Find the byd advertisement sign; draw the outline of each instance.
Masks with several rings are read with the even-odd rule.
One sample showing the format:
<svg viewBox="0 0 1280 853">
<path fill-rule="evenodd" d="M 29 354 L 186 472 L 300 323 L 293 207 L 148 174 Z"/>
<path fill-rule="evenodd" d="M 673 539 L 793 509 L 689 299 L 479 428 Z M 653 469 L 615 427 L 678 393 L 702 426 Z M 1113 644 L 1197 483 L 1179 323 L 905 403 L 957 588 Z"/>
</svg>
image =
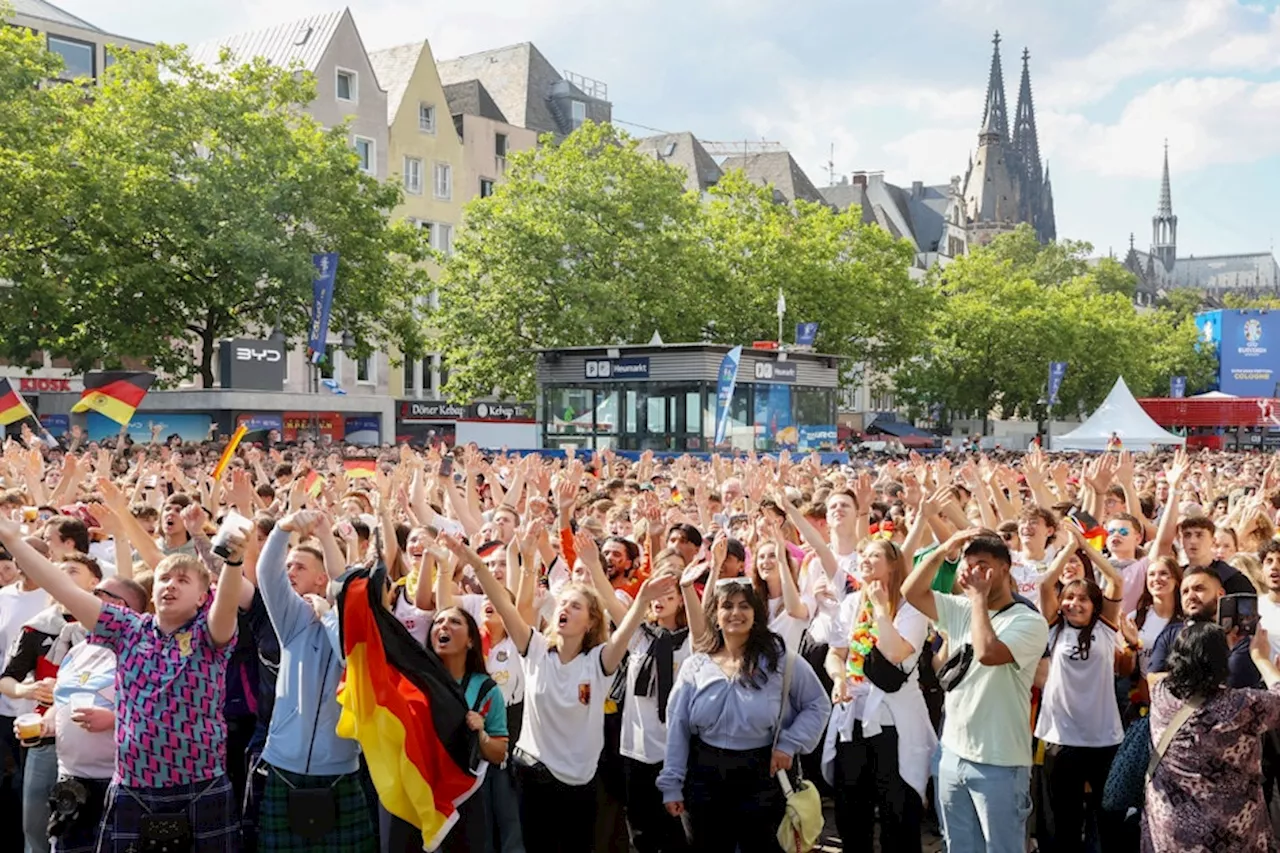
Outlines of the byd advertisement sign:
<svg viewBox="0 0 1280 853">
<path fill-rule="evenodd" d="M 286 368 L 286 354 L 282 345 L 266 340 L 237 339 L 222 342 L 220 351 L 221 387 L 237 389 L 279 391 L 283 390 Z"/>
</svg>

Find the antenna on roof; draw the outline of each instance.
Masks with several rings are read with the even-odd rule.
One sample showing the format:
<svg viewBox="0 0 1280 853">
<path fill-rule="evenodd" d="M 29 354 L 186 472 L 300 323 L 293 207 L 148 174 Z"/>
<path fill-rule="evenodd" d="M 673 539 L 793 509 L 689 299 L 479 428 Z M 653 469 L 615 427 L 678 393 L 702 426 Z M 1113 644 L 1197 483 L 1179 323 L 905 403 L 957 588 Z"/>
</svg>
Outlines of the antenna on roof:
<svg viewBox="0 0 1280 853">
<path fill-rule="evenodd" d="M 834 143 L 832 142 L 829 149 L 829 158 L 826 164 L 829 177 L 828 185 L 835 185 L 835 176 L 836 174 L 834 160 Z"/>
</svg>

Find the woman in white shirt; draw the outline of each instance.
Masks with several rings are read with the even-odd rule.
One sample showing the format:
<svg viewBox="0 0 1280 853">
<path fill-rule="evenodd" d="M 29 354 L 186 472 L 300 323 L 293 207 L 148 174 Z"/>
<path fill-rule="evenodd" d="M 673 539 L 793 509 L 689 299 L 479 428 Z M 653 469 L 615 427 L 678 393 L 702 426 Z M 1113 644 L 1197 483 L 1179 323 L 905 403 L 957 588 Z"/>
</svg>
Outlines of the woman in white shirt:
<svg viewBox="0 0 1280 853">
<path fill-rule="evenodd" d="M 768 628 L 783 638 L 787 651 L 798 655 L 804 632 L 808 627 L 816 607 L 812 601 L 801 596 L 798 584 L 798 565 L 791 555 L 779 525 L 771 519 L 767 519 L 762 526 L 762 535 L 753 558 L 754 585 L 757 593 L 767 604 Z"/>
<path fill-rule="evenodd" d="M 639 853 L 671 853 L 688 849 L 681 823 L 666 812 L 656 781 L 666 753 L 666 705 L 680 668 L 692 651 L 692 639 L 705 630 L 705 621 L 693 583 L 707 568 L 701 565 L 681 579 L 681 587 L 651 601 L 643 622 L 630 643 L 621 719 L 621 735 L 618 749 L 622 759 L 625 784 L 625 803 L 632 844 Z M 594 541 L 579 535 L 574 543 L 579 560 L 586 566 L 614 624 L 620 624 L 629 610 L 614 594 Z M 653 574 L 684 574 L 685 561 L 677 551 L 667 547 L 653 558 Z"/>
<path fill-rule="evenodd" d="M 867 544 L 860 561 L 861 589 L 843 601 L 833 632 L 825 669 L 833 681 L 833 711 L 823 751 L 823 774 L 835 789 L 837 825 L 846 850 L 872 849 L 877 807 L 879 812 L 881 849 L 908 852 L 921 850 L 922 803 L 937 740 L 919 684 L 916 665 L 928 634 L 928 619 L 902 598 L 900 591 L 908 573 L 907 557 L 892 541 L 880 540 Z"/>
<path fill-rule="evenodd" d="M 1095 815 L 1103 853 L 1113 850 L 1122 838 L 1121 816 L 1101 809 L 1101 798 L 1111 764 L 1124 735 L 1114 692 L 1115 676 L 1132 672 L 1138 635 L 1137 627 L 1126 618 L 1121 632 L 1113 624 L 1121 599 L 1106 599 L 1099 585 L 1086 578 L 1070 580 L 1058 595 L 1056 585 L 1063 561 L 1057 560 L 1041 583 L 1042 612 L 1050 625 L 1047 670 L 1035 735 L 1046 744 L 1043 772 L 1049 800 L 1053 807 L 1053 850 L 1082 851 L 1086 804 L 1086 783 L 1089 787 L 1088 804 Z"/>
<path fill-rule="evenodd" d="M 526 847 L 531 851 L 561 851 L 565 853 L 589 853 L 593 843 L 596 803 L 595 778 L 604 739 L 604 706 L 613 677 L 650 602 L 674 590 L 677 580 L 671 575 L 653 577 L 642 585 L 638 598 L 611 637 L 601 599 L 595 589 L 571 582 L 558 593 L 553 617 L 545 635 L 534 631 L 477 554 L 453 537 L 442 537 L 446 546 L 471 567 L 520 654 L 525 680 L 524 724 L 513 754 L 521 798 L 521 824 Z M 555 815 L 572 816 L 569 820 L 555 820 Z"/>
<path fill-rule="evenodd" d="M 1138 601 L 1137 609 L 1128 616 L 1138 629 L 1139 648 L 1132 676 L 1134 704 L 1144 706 L 1150 702 L 1145 676 L 1148 671 L 1151 653 L 1158 636 L 1172 620 L 1180 619 L 1182 615 L 1180 592 L 1182 569 L 1173 557 L 1162 557 L 1151 562 L 1147 568 L 1145 588 Z"/>
</svg>

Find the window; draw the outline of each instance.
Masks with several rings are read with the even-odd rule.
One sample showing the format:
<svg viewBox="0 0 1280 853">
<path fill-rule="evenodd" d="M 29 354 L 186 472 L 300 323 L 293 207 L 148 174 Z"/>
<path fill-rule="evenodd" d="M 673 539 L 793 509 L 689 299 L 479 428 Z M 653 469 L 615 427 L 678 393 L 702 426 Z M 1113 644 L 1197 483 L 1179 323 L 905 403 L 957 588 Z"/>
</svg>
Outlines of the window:
<svg viewBox="0 0 1280 853">
<path fill-rule="evenodd" d="M 404 161 L 404 188 L 407 193 L 418 195 L 422 194 L 422 184 L 423 176 L 422 171 L 423 161 L 419 158 L 405 156 Z"/>
<path fill-rule="evenodd" d="M 404 392 L 406 396 L 410 396 L 414 395 L 417 389 L 416 374 L 416 363 L 411 361 L 406 360 L 403 366 L 404 380 Z"/>
<path fill-rule="evenodd" d="M 452 186 L 451 165 L 444 163 L 436 163 L 434 170 L 434 194 L 437 199 L 450 200 L 452 193 Z"/>
<path fill-rule="evenodd" d="M 495 133 L 495 156 L 505 158 L 508 153 L 508 138 L 506 134 L 500 133 Z"/>
<path fill-rule="evenodd" d="M 96 77 L 96 65 L 95 60 L 96 46 L 93 44 L 50 34 L 47 38 L 48 49 L 62 58 L 64 66 L 59 76 L 62 80 L 69 80 L 81 77 Z"/>
<path fill-rule="evenodd" d="M 439 393 L 447 383 L 449 379 L 449 370 L 446 362 L 442 354 L 436 354 L 437 374 L 437 379 L 436 390 Z"/>
<path fill-rule="evenodd" d="M 337 369 L 336 362 L 338 351 L 338 347 L 333 344 L 326 344 L 324 356 L 319 366 L 320 370 L 320 377 L 323 379 L 331 379 L 335 378 Z"/>
<path fill-rule="evenodd" d="M 481 198 L 493 195 L 494 189 L 494 181 L 490 179 L 482 178 L 480 180 L 480 194 Z"/>
<path fill-rule="evenodd" d="M 371 356 L 356 358 L 356 382 L 364 384 L 374 384 L 375 380 L 374 375 L 374 369 Z"/>
<path fill-rule="evenodd" d="M 358 78 L 356 72 L 345 69 L 336 69 L 335 92 L 337 100 L 341 101 L 354 102 L 358 101 Z"/>
<path fill-rule="evenodd" d="M 587 119 L 587 107 L 585 102 L 574 100 L 571 102 L 572 118 L 572 127 L 575 129 L 581 126 Z"/>
<path fill-rule="evenodd" d="M 434 105 L 422 103 L 419 104 L 419 123 L 420 131 L 431 134 L 436 133 L 436 115 Z"/>
<path fill-rule="evenodd" d="M 434 356 L 428 355 L 422 359 L 420 364 L 421 376 L 421 389 L 426 392 L 432 392 L 437 389 L 433 384 Z"/>
<path fill-rule="evenodd" d="M 447 257 L 452 254 L 452 226 L 448 224 L 438 223 L 433 223 L 431 230 L 431 243 L 432 247 Z"/>
<path fill-rule="evenodd" d="M 371 139 L 358 136 L 354 138 L 354 147 L 357 154 L 360 170 L 373 175 L 375 167 L 375 142 Z"/>
</svg>

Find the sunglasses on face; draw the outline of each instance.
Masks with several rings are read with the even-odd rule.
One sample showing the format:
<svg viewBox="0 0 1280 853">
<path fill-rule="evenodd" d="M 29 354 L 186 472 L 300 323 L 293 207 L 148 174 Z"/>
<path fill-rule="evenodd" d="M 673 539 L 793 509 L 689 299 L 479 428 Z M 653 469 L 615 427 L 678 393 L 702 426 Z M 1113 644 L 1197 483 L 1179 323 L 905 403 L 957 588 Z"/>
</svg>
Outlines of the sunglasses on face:
<svg viewBox="0 0 1280 853">
<path fill-rule="evenodd" d="M 110 601 L 117 604 L 123 605 L 127 604 L 124 598 L 109 591 L 109 590 L 101 588 L 94 588 L 93 593 L 96 597 Z"/>
<path fill-rule="evenodd" d="M 1108 528 L 1108 533 L 1112 535 L 1126 536 L 1130 534 L 1131 530 L 1127 527 L 1121 526 Z"/>
<path fill-rule="evenodd" d="M 746 577 L 733 577 L 731 578 L 722 578 L 717 580 L 716 587 L 718 589 L 729 587 L 741 587 L 750 588 L 752 584 L 751 580 Z"/>
</svg>

